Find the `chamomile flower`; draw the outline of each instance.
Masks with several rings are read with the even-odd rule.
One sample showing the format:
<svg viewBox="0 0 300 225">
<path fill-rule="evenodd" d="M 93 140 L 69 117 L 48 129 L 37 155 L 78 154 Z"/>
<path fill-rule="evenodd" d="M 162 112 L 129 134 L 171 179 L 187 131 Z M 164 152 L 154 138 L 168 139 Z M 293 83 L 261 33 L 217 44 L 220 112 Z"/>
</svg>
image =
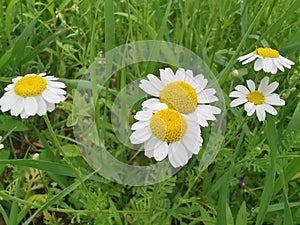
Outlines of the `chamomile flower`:
<svg viewBox="0 0 300 225">
<path fill-rule="evenodd" d="M 145 155 L 150 158 L 153 157 L 156 161 L 160 161 L 168 157 L 170 164 L 175 168 L 186 165 L 193 154 L 198 154 L 203 141 L 201 134 L 200 128 L 197 122 L 191 120 L 186 116 L 173 109 L 170 108 L 164 103 L 153 104 L 152 100 L 148 100 L 143 103 L 143 109 L 136 114 L 134 118 L 138 120 L 138 122 L 134 123 L 131 128 L 134 131 L 130 137 L 131 144 L 140 144 L 144 143 Z"/>
<path fill-rule="evenodd" d="M 11 115 L 16 116 L 20 115 L 22 119 L 23 118 L 27 118 L 36 114 L 40 116 L 45 115 L 47 111 L 52 112 L 55 108 L 55 104 L 64 101 L 66 92 L 63 88 L 67 87 L 64 83 L 56 81 L 58 78 L 51 76 L 46 76 L 46 73 L 42 73 L 40 74 L 28 74 L 24 76 L 19 76 L 11 80 L 13 83 L 5 87 L 6 93 L 1 97 L 0 102 L 0 108 L 2 112 L 10 111 Z"/>
<path fill-rule="evenodd" d="M 5 145 L 1 144 L 2 136 L 0 136 L 0 150 L 4 148 L 4 146 Z"/>
<path fill-rule="evenodd" d="M 294 62 L 280 55 L 278 51 L 270 48 L 259 48 L 254 51 L 238 58 L 238 60 L 242 62 L 243 65 L 251 62 L 255 60 L 256 60 L 254 64 L 254 70 L 257 71 L 264 69 L 262 70 L 269 73 L 276 74 L 278 70 L 278 69 L 283 72 L 285 67 L 289 69 L 290 69 L 293 64 L 294 66 Z"/>
<path fill-rule="evenodd" d="M 215 95 L 216 91 L 214 88 L 206 88 L 208 80 L 201 74 L 194 76 L 191 70 L 185 70 L 181 68 L 178 69 L 175 74 L 170 68 L 160 69 L 160 79 L 152 74 L 147 75 L 148 80 L 145 79 L 141 80 L 139 87 L 149 94 L 159 98 L 154 98 L 151 103 L 156 104 L 160 102 L 167 104 L 170 109 L 173 109 L 185 115 L 191 119 L 196 121 L 200 126 L 204 127 L 208 126 L 208 120 L 216 120 L 215 114 L 220 114 L 221 110 L 217 107 L 206 104 L 218 101 L 218 99 Z"/>
<path fill-rule="evenodd" d="M 252 80 L 247 80 L 247 84 L 248 88 L 242 85 L 236 85 L 235 91 L 231 92 L 229 96 L 237 98 L 230 103 L 231 108 L 245 103 L 244 108 L 248 116 L 252 115 L 256 112 L 257 117 L 259 121 L 264 121 L 266 116 L 266 112 L 267 112 L 273 115 L 277 115 L 277 111 L 272 105 L 276 106 L 280 106 L 285 105 L 285 101 L 281 99 L 279 95 L 275 93 L 273 93 L 277 88 L 279 84 L 278 82 L 273 82 L 269 84 L 269 77 L 264 77 L 261 81 L 257 90 L 256 91 L 255 84 Z"/>
</svg>

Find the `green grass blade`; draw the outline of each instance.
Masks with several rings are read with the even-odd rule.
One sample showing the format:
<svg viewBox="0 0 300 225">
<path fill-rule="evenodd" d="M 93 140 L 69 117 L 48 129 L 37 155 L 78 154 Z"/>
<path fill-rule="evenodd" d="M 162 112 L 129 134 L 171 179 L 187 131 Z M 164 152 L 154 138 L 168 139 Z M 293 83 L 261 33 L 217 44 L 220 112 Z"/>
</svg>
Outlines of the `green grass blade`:
<svg viewBox="0 0 300 225">
<path fill-rule="evenodd" d="M 3 164 L 9 164 L 18 166 L 22 166 L 34 168 L 42 170 L 46 172 L 50 172 L 55 174 L 64 176 L 77 177 L 74 170 L 68 166 L 69 165 L 48 161 L 42 160 L 22 159 L 12 159 L 8 160 L 0 160 L 0 165 Z M 103 180 L 99 177 L 94 175 L 90 177 L 90 179 L 101 182 L 103 182 Z M 87 173 L 86 171 L 82 170 L 82 174 L 86 175 Z"/>
<path fill-rule="evenodd" d="M 278 136 L 275 124 L 275 121 L 274 116 L 268 114 L 267 117 L 266 131 L 267 139 L 269 143 L 270 147 L 270 167 L 266 174 L 266 176 L 265 183 L 259 207 L 259 211 L 256 220 L 256 225 L 260 225 L 263 224 L 266 213 L 274 191 L 274 184 L 276 172 L 276 160 L 278 149 Z"/>
</svg>

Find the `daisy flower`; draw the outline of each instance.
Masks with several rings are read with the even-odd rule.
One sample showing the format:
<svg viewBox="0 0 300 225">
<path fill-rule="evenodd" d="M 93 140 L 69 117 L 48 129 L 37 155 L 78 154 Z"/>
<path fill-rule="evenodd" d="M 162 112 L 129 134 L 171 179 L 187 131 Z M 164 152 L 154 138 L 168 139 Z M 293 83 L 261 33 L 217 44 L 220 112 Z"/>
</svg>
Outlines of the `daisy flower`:
<svg viewBox="0 0 300 225">
<path fill-rule="evenodd" d="M 208 80 L 201 74 L 194 76 L 191 70 L 185 70 L 181 68 L 178 69 L 174 75 L 173 71 L 169 68 L 164 69 L 160 69 L 160 79 L 152 74 L 147 75 L 148 80 L 145 79 L 141 80 L 139 87 L 147 93 L 158 98 L 152 98 L 152 103 L 156 104 L 160 102 L 165 103 L 168 107 L 188 116 L 191 119 L 196 121 L 201 127 L 208 127 L 208 120 L 216 120 L 215 114 L 220 114 L 221 110 L 217 107 L 206 104 L 218 101 L 218 99 L 215 95 L 216 91 L 214 88 L 206 88 Z"/>
<path fill-rule="evenodd" d="M 275 93 L 273 93 L 277 88 L 279 84 L 278 82 L 273 82 L 269 84 L 269 77 L 264 77 L 261 81 L 257 90 L 256 90 L 254 82 L 251 80 L 247 80 L 247 84 L 248 88 L 242 85 L 236 85 L 235 91 L 231 92 L 229 96 L 237 98 L 230 103 L 230 106 L 233 107 L 243 104 L 248 116 L 252 115 L 256 112 L 257 117 L 259 121 L 264 121 L 266 116 L 266 112 L 267 112 L 273 115 L 277 115 L 277 111 L 272 105 L 276 106 L 280 106 L 285 105 L 285 101 L 281 99 L 279 95 Z"/>
<path fill-rule="evenodd" d="M 24 76 L 19 76 L 11 80 L 13 83 L 5 87 L 6 93 L 1 97 L 0 102 L 0 108 L 2 112 L 10 111 L 11 115 L 16 116 L 20 115 L 22 119 L 23 118 L 27 118 L 36 114 L 40 116 L 45 115 L 47 111 L 52 112 L 55 108 L 55 104 L 64 101 L 65 97 L 66 91 L 61 88 L 67 87 L 64 83 L 56 81 L 58 78 L 51 76 L 46 76 L 46 73 L 42 73 L 40 74 L 28 74 Z"/>
<path fill-rule="evenodd" d="M 276 74 L 278 70 L 278 69 L 283 72 L 285 67 L 289 69 L 290 69 L 293 64 L 294 66 L 294 62 L 280 55 L 278 51 L 270 48 L 259 48 L 255 50 L 255 51 L 243 56 L 239 57 L 238 60 L 242 62 L 243 65 L 251 62 L 255 60 L 256 60 L 254 64 L 254 71 L 258 71 L 262 69 L 266 72 L 271 72 L 272 74 Z"/>
<path fill-rule="evenodd" d="M 0 150 L 4 148 L 4 145 L 0 143 L 0 149 Z M 1 143 L 2 137 L 2 136 L 0 136 L 0 141 Z"/>
<path fill-rule="evenodd" d="M 131 129 L 134 131 L 130 137 L 131 144 L 140 144 L 144 143 L 145 155 L 150 158 L 153 157 L 156 161 L 160 161 L 168 157 L 170 164 L 175 168 L 185 165 L 192 156 L 194 154 L 198 154 L 203 141 L 201 135 L 200 126 L 194 121 L 188 119 L 188 117 L 169 107 L 163 103 L 153 104 L 152 100 L 147 100 L 142 104 L 143 108 L 142 111 L 137 112 L 134 118 L 139 121 L 132 125 Z"/>
</svg>

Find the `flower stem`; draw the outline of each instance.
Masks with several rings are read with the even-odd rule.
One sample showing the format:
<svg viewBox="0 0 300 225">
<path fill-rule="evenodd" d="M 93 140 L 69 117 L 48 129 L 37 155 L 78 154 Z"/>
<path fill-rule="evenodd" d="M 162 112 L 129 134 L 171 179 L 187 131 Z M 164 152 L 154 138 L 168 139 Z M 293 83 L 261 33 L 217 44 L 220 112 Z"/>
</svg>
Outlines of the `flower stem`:
<svg viewBox="0 0 300 225">
<path fill-rule="evenodd" d="M 260 203 L 258 215 L 256 219 L 256 225 L 261 225 L 267 212 L 267 210 L 273 194 L 275 180 L 276 170 L 276 160 L 278 149 L 278 134 L 276 128 L 274 116 L 267 114 L 266 127 L 265 131 L 269 145 L 270 149 L 270 167 L 266 174 L 265 183 Z"/>
<path fill-rule="evenodd" d="M 75 173 L 77 178 L 80 182 L 82 186 L 85 190 L 85 191 L 89 196 L 92 199 L 90 200 L 94 200 L 83 181 L 81 176 L 81 172 L 79 168 L 78 169 L 76 168 L 75 167 L 70 160 L 65 154 L 61 145 L 57 138 L 53 129 L 50 121 L 47 115 L 47 114 L 43 116 L 43 117 L 48 129 L 54 143 L 54 145 L 67 163 L 70 167 Z"/>
</svg>

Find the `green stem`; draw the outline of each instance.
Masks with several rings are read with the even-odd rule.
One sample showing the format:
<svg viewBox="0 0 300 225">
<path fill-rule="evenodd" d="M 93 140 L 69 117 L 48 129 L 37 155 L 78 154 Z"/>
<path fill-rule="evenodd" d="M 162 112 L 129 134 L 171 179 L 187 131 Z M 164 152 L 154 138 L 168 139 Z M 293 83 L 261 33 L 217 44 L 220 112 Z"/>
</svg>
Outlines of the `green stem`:
<svg viewBox="0 0 300 225">
<path fill-rule="evenodd" d="M 83 181 L 81 177 L 81 174 L 80 169 L 76 169 L 72 163 L 69 159 L 65 154 L 60 143 L 57 138 L 53 129 L 50 121 L 47 115 L 47 114 L 43 116 L 43 117 L 48 129 L 53 141 L 55 146 L 59 152 L 63 157 L 64 159 L 70 167 L 75 173 L 77 178 L 80 182 L 82 186 L 85 190 L 86 192 L 93 201 L 94 199 L 91 195 Z"/>
<path fill-rule="evenodd" d="M 278 134 L 276 129 L 275 120 L 273 116 L 268 114 L 267 117 L 265 131 L 270 148 L 270 167 L 266 174 L 265 183 L 262 195 L 261 196 L 261 201 L 260 203 L 258 215 L 256 219 L 256 225 L 260 225 L 265 221 L 263 221 L 267 212 L 267 210 L 273 194 L 275 180 L 276 170 L 276 160 L 278 149 Z"/>
</svg>

